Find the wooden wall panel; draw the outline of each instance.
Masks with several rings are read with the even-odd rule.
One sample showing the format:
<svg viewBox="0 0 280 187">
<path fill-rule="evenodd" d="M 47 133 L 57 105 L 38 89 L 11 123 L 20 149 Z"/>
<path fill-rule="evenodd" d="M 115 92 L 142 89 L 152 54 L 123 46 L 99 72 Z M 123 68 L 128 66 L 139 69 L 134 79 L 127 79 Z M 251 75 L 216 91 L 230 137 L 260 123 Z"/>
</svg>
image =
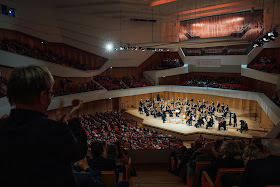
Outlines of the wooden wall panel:
<svg viewBox="0 0 280 187">
<path fill-rule="evenodd" d="M 96 101 L 85 103 L 81 112 L 83 114 L 93 114 L 97 112 L 115 111 L 114 110 L 120 111 L 123 109 L 128 109 L 132 107 L 138 109 L 139 105 L 140 99 L 146 100 L 147 97 L 154 98 L 158 93 L 165 98 L 165 100 L 171 99 L 173 97 L 175 101 L 179 95 L 181 100 L 186 98 L 191 99 L 192 97 L 196 103 L 197 98 L 202 101 L 204 97 L 204 99 L 209 101 L 210 103 L 212 99 L 215 103 L 220 100 L 220 103 L 228 104 L 230 109 L 237 109 L 244 110 L 245 113 L 249 113 L 250 108 L 252 110 L 251 113 L 257 113 L 257 117 L 262 127 L 269 131 L 274 127 L 273 123 L 270 119 L 264 112 L 256 101 L 247 100 L 232 98 L 202 94 L 183 93 L 173 92 L 159 92 L 157 93 L 153 93 L 137 95 L 118 98 L 109 99 Z M 52 111 L 48 111 L 47 114 L 51 119 L 55 119 L 56 113 L 55 109 Z M 62 112 L 69 113 L 72 107 L 63 108 Z"/>
</svg>

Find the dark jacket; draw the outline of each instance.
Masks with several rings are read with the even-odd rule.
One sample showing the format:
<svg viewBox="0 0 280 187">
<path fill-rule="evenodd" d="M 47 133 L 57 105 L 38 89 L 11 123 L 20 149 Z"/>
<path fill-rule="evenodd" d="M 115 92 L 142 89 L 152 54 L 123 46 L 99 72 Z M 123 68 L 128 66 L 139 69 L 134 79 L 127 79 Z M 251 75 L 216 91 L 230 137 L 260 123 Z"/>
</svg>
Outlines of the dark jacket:
<svg viewBox="0 0 280 187">
<path fill-rule="evenodd" d="M 93 157 L 88 159 L 88 165 L 92 168 L 96 168 L 100 170 L 101 171 L 114 171 L 112 170 L 116 171 L 116 164 L 115 160 L 101 157 L 96 157 L 98 158 Z"/>
<path fill-rule="evenodd" d="M 12 109 L 9 117 L 5 119 L 0 119 L 0 144 L 1 152 L 0 156 L 2 163 L 0 167 L 0 186 L 19 186 L 15 184 L 19 181 L 21 186 L 76 186 L 72 171 L 71 163 L 82 159 L 85 157 L 87 149 L 86 142 L 86 134 L 82 128 L 78 118 L 71 119 L 68 124 L 62 123 L 48 119 L 47 116 L 39 112 L 20 109 Z"/>
<path fill-rule="evenodd" d="M 219 158 L 210 165 L 206 170 L 209 176 L 214 183 L 215 183 L 216 177 L 218 170 L 218 169 L 223 168 L 244 168 L 244 161 L 241 159 L 235 159 L 231 157 L 226 157 L 228 158 Z"/>
<path fill-rule="evenodd" d="M 242 177 L 242 181 L 240 186 L 245 187 L 251 187 L 249 186 L 256 187 L 263 187 L 266 185 L 280 185 L 280 157 L 274 156 L 269 156 L 262 160 L 249 160 L 247 164 L 244 172 Z"/>
</svg>

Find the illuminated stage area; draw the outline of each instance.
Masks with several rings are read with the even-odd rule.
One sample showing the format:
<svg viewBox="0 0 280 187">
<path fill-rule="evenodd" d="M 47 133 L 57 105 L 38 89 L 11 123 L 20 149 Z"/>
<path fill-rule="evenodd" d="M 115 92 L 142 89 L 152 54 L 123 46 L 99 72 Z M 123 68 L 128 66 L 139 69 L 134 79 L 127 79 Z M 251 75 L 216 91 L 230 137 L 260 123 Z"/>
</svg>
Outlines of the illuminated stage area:
<svg viewBox="0 0 280 187">
<path fill-rule="evenodd" d="M 143 120 L 143 126 L 154 128 L 159 130 L 162 129 L 165 133 L 172 132 L 177 133 L 186 137 L 190 135 L 198 134 L 213 135 L 232 137 L 236 137 L 251 138 L 256 136 L 259 137 L 264 137 L 267 132 L 263 132 L 261 124 L 252 117 L 250 117 L 248 112 L 236 109 L 232 109 L 231 112 L 236 113 L 238 122 L 236 127 L 226 125 L 227 131 L 222 130 L 218 131 L 218 122 L 214 117 L 214 127 L 206 129 L 206 124 L 198 128 L 195 127 L 195 121 L 192 122 L 192 126 L 186 125 L 186 119 L 183 119 L 183 116 L 181 115 L 178 117 L 167 117 L 164 124 L 161 117 L 154 118 L 154 116 L 146 116 L 146 113 L 140 114 L 137 109 L 132 109 L 132 108 L 128 110 L 126 112 L 129 116 L 139 118 Z M 243 120 L 247 122 L 249 130 L 241 133 L 236 129 L 240 129 L 240 120 Z M 227 125 L 229 122 L 229 115 L 226 119 Z M 232 122 L 233 124 L 233 119 Z"/>
</svg>

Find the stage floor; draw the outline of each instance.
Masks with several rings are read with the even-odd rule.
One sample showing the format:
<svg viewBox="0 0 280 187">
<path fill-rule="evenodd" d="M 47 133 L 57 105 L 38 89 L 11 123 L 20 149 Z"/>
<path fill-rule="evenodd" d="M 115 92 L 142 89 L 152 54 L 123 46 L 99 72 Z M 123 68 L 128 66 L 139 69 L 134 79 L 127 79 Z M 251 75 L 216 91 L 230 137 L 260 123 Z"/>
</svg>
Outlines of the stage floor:
<svg viewBox="0 0 280 187">
<path fill-rule="evenodd" d="M 254 136 L 260 137 L 264 137 L 267 133 L 263 133 L 261 125 L 257 119 L 256 122 L 252 116 L 251 120 L 250 117 L 239 117 L 239 116 L 248 114 L 248 112 L 239 110 L 232 110 L 232 112 L 236 113 L 238 122 L 238 127 L 228 126 L 226 131 L 222 130 L 218 132 L 218 121 L 215 120 L 215 122 L 214 127 L 207 129 L 206 130 L 206 125 L 204 125 L 199 128 L 194 127 L 195 122 L 193 120 L 192 126 L 187 125 L 185 119 L 182 120 L 182 116 L 176 118 L 168 117 L 167 116 L 166 121 L 164 124 L 161 117 L 154 118 L 154 116 L 146 116 L 145 113 L 141 114 L 139 113 L 137 109 L 130 109 L 126 111 L 126 112 L 130 114 L 139 118 L 143 119 L 143 124 L 153 127 L 159 128 L 168 131 L 179 133 L 186 135 L 198 133 L 202 133 L 209 134 L 227 136 L 234 136 L 238 137 L 251 138 Z M 241 127 L 240 126 L 240 120 L 244 120 L 246 121 L 248 125 L 249 131 L 244 132 L 240 133 L 241 132 L 236 129 Z M 227 120 L 227 125 L 229 122 L 229 117 L 227 117 L 226 122 Z M 233 123 L 233 118 L 232 121 Z"/>
</svg>

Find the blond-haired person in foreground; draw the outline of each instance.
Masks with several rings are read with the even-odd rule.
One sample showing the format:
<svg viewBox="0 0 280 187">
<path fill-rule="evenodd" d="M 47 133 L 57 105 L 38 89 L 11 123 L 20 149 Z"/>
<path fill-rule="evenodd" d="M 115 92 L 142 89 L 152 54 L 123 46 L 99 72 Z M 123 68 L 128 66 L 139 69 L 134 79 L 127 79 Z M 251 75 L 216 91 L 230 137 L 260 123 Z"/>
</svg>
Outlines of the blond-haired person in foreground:
<svg viewBox="0 0 280 187">
<path fill-rule="evenodd" d="M 50 119 L 44 114 L 47 110 L 51 102 L 53 95 L 53 90 L 54 80 L 51 74 L 47 68 L 38 66 L 26 66 L 28 67 L 16 68 L 11 74 L 7 88 L 7 96 L 9 101 L 13 108 L 8 117 L 4 119 L 0 119 L 0 135 L 1 157 L 2 163 L 0 169 L 0 187 L 10 186 L 36 186 L 46 186 L 50 187 L 59 186 L 76 186 L 72 171 L 71 163 L 82 159 L 85 157 L 87 149 L 86 142 L 86 134 L 82 128 L 78 118 L 72 118 L 67 124 L 62 122 L 54 121 Z"/>
</svg>

